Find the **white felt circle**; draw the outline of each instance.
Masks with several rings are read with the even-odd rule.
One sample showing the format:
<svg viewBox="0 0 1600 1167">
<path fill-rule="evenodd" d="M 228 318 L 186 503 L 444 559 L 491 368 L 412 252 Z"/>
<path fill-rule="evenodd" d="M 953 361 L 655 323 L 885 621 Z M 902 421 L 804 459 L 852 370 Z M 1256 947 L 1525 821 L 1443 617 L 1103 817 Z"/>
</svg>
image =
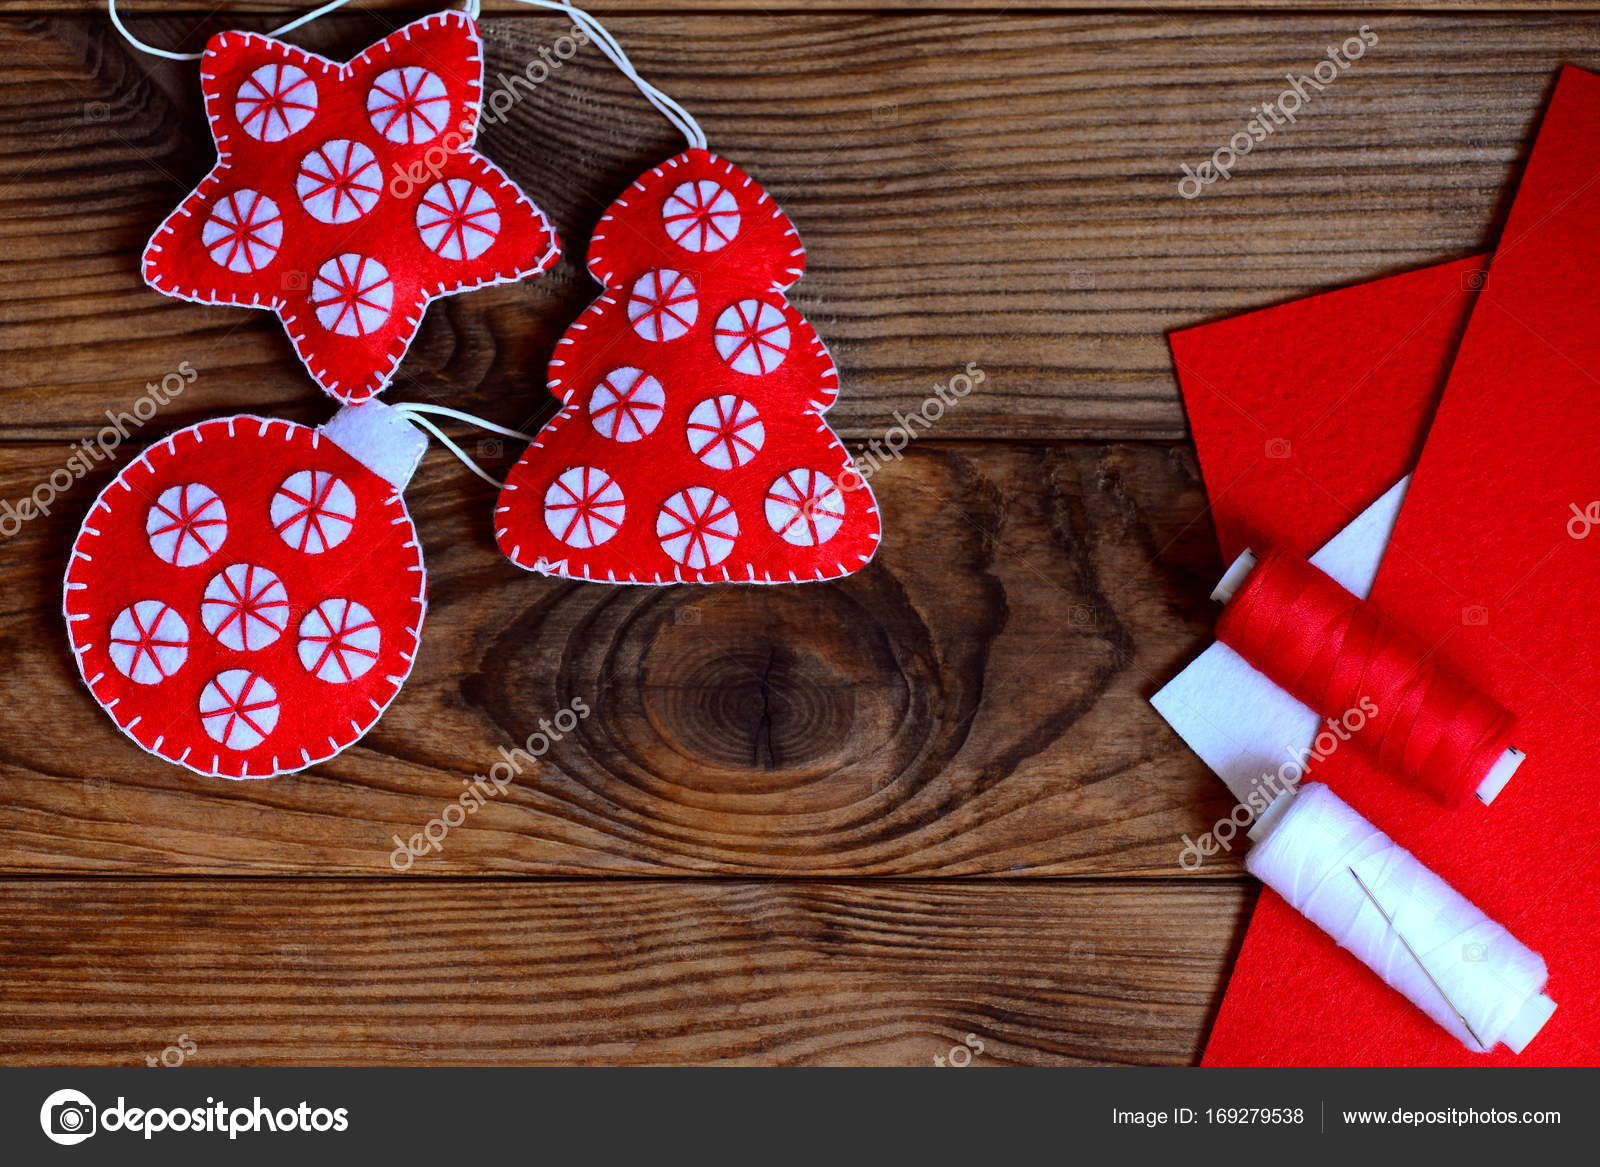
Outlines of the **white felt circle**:
<svg viewBox="0 0 1600 1167">
<path fill-rule="evenodd" d="M 484 253 L 498 238 L 501 227 L 501 219 L 492 196 L 481 187 L 465 179 L 455 178 L 436 183 L 425 192 L 416 212 L 416 222 L 423 244 L 444 259 L 455 261 L 475 259 Z"/>
<path fill-rule="evenodd" d="M 765 518 L 772 530 L 788 543 L 797 546 L 815 546 L 826 542 L 836 534 L 845 519 L 845 502 L 842 494 L 831 478 L 819 472 L 808 469 L 794 469 L 783 475 L 770 486 L 765 499 Z"/>
<path fill-rule="evenodd" d="M 276 690 L 263 677 L 244 669 L 230 669 L 220 673 L 206 685 L 199 698 L 198 707 L 202 726 L 207 735 L 226 748 L 243 751 L 252 749 L 263 742 L 277 725 L 280 713 Z"/>
<path fill-rule="evenodd" d="M 429 142 L 443 132 L 450 116 L 451 102 L 447 88 L 438 75 L 420 66 L 408 66 L 386 71 L 378 76 L 368 94 L 367 110 L 374 128 L 391 142 L 413 145 Z"/>
<path fill-rule="evenodd" d="M 318 319 L 324 328 L 339 335 L 354 337 L 367 335 L 383 325 L 389 316 L 393 305 L 394 288 L 385 267 L 376 260 L 352 252 L 340 255 L 322 265 L 311 288 L 311 300 Z"/>
<path fill-rule="evenodd" d="M 201 622 L 225 647 L 238 651 L 256 651 L 276 641 L 287 625 L 290 616 L 286 590 L 278 576 L 267 568 L 241 563 L 229 566 L 208 582 L 201 604 Z"/>
<path fill-rule="evenodd" d="M 675 494 L 664 503 L 657 517 L 656 532 L 663 549 L 672 559 L 693 570 L 700 570 L 721 562 L 731 553 L 739 532 L 738 518 L 731 504 L 710 488 L 697 486 Z"/>
<path fill-rule="evenodd" d="M 112 623 L 108 643 L 108 654 L 117 670 L 138 684 L 154 685 L 175 674 L 186 661 L 189 635 L 186 623 L 173 608 L 158 600 L 142 600 L 121 611 Z"/>
<path fill-rule="evenodd" d="M 379 201 L 382 189 L 382 174 L 373 151 L 362 143 L 346 139 L 334 139 L 311 151 L 301 161 L 296 183 L 296 192 L 307 212 L 322 223 L 341 224 L 355 221 L 373 209 Z"/>
<path fill-rule="evenodd" d="M 571 547 L 583 549 L 603 544 L 614 536 L 620 528 L 626 513 L 625 500 L 621 488 L 613 478 L 602 470 L 590 467 L 573 467 L 562 473 L 546 491 L 543 516 L 547 528 L 554 537 Z"/>
<path fill-rule="evenodd" d="M 288 476 L 276 491 L 270 505 L 270 518 L 273 528 L 288 546 L 308 554 L 319 554 L 342 543 L 352 531 L 356 516 L 356 502 L 353 492 L 343 480 L 326 471 L 300 471 Z"/>
<path fill-rule="evenodd" d="M 769 373 L 783 363 L 791 343 L 791 335 L 783 312 L 775 306 L 761 300 L 747 299 L 730 306 L 719 316 L 715 326 L 714 341 L 719 354 L 734 371 L 754 376 Z"/>
<path fill-rule="evenodd" d="M 594 389 L 589 400 L 588 413 L 595 430 L 603 436 L 624 443 L 639 440 L 654 431 L 662 418 L 665 402 L 665 394 L 660 381 L 636 368 L 624 366 L 611 371 Z"/>
<path fill-rule="evenodd" d="M 692 452 L 711 468 L 725 470 L 748 463 L 758 453 L 764 443 L 764 427 L 757 409 L 752 403 L 734 395 L 722 395 L 699 402 L 690 413 L 686 427 L 688 443 Z"/>
<path fill-rule="evenodd" d="M 192 483 L 171 487 L 162 492 L 147 514 L 146 529 L 151 550 L 159 559 L 178 567 L 195 566 L 209 559 L 225 541 L 228 531 L 226 510 L 220 497 L 205 484 Z"/>
<path fill-rule="evenodd" d="M 315 678 L 332 683 L 345 683 L 363 676 L 377 662 L 382 638 L 381 629 L 369 609 L 357 602 L 342 598 L 323 600 L 303 618 L 298 629 L 297 653 L 302 664 Z"/>
<path fill-rule="evenodd" d="M 698 305 L 695 287 L 688 277 L 674 270 L 664 269 L 648 272 L 635 281 L 627 307 L 629 318 L 638 336 L 650 341 L 669 341 L 684 335 L 698 318 Z"/>
<path fill-rule="evenodd" d="M 315 84 L 304 70 L 292 64 L 268 64 L 257 68 L 240 86 L 235 98 L 234 115 L 244 132 L 254 138 L 269 143 L 283 140 L 306 126 L 314 118 L 318 104 L 318 92 Z"/>
<path fill-rule="evenodd" d="M 730 191 L 710 179 L 681 183 L 665 200 L 662 211 L 663 223 L 669 238 L 690 252 L 715 252 L 730 243 L 737 235 L 741 223 L 737 200 Z"/>
<path fill-rule="evenodd" d="M 201 240 L 212 260 L 229 271 L 247 273 L 260 270 L 272 262 L 280 250 L 283 234 L 283 223 L 279 207 L 272 199 L 254 190 L 240 189 L 218 199 L 201 229 Z"/>
</svg>

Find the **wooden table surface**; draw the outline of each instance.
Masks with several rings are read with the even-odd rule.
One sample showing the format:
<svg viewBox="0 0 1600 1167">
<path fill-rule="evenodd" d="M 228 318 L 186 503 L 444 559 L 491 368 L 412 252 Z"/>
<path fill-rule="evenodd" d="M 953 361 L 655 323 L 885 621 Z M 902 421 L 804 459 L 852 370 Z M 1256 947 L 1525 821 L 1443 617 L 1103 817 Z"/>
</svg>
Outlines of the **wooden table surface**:
<svg viewBox="0 0 1600 1167">
<path fill-rule="evenodd" d="M 1557 64 L 1600 65 L 1600 4 L 1563 2 L 1351 5 L 1270 2 L 686 0 L 649 4 L 594 4 L 648 76 L 701 117 L 714 148 L 749 169 L 790 212 L 808 246 L 809 272 L 791 296 L 833 349 L 845 387 L 831 420 L 857 450 L 972 363 L 987 379 L 875 478 L 888 535 L 874 565 L 840 584 L 774 588 L 610 588 L 528 576 L 501 559 L 491 538 L 489 489 L 436 447 L 408 491 L 429 563 L 432 606 L 415 674 L 373 733 L 328 764 L 268 782 L 206 780 L 138 753 L 92 702 L 77 677 L 58 614 L 65 553 L 107 468 L 80 482 L 0 547 L 0 1063 L 142 1064 L 186 1036 L 195 1063 L 933 1063 L 971 1035 L 981 1064 L 1189 1063 L 1198 1057 L 1255 894 L 1234 859 L 1180 871 L 1180 842 L 1227 812 L 1227 795 L 1147 706 L 1148 695 L 1206 640 L 1217 551 L 1163 336 L 1172 329 L 1481 249 L 1492 242 Z M 135 263 L 147 235 L 212 162 L 194 68 L 135 54 L 90 1 L 0 0 L 0 391 L 0 500 L 19 500 L 143 388 L 187 360 L 199 377 L 139 435 L 149 442 L 194 421 L 249 409 L 313 424 L 329 414 L 270 315 L 170 301 L 143 286 Z M 568 254 L 547 277 L 435 303 L 388 399 L 443 402 L 518 427 L 548 415 L 542 368 L 556 337 L 595 293 L 580 264 L 597 213 L 633 175 L 677 149 L 672 133 L 592 47 L 553 72 L 482 144 L 556 221 Z M 1301 115 L 1197 200 L 1177 197 L 1179 165 L 1206 157 L 1284 84 L 1365 23 L 1379 42 Z M 573 696 L 595 713 L 403 877 L 390 868 L 395 834 L 408 835 Z M 188 49 L 224 27 L 268 28 L 301 5 L 142 2 L 127 11 L 145 40 Z M 520 69 L 567 27 L 557 16 L 490 2 L 484 19 L 489 76 Z M 375 2 L 292 34 L 306 48 L 345 57 L 423 9 Z M 515 456 L 468 442 L 495 469 Z"/>
</svg>

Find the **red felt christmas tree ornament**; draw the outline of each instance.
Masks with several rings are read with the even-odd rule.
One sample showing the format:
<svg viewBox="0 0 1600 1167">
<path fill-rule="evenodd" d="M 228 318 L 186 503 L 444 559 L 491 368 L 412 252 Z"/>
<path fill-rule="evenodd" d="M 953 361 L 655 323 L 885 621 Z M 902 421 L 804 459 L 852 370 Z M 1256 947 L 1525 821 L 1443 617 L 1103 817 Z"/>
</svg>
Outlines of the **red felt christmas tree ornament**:
<svg viewBox="0 0 1600 1167">
<path fill-rule="evenodd" d="M 804 252 L 792 224 L 764 190 L 742 170 L 707 150 L 702 130 L 676 102 L 638 77 L 618 44 L 590 16 L 560 4 L 535 4 L 566 11 L 684 134 L 691 148 L 642 175 L 603 215 L 593 237 L 587 266 L 604 291 L 559 342 L 549 366 L 548 386 L 563 405 L 514 466 L 496 507 L 496 540 L 513 563 L 546 574 L 615 583 L 790 583 L 842 578 L 864 566 L 875 553 L 882 532 L 873 493 L 822 416 L 838 395 L 838 374 L 819 336 L 783 294 L 804 272 Z"/>
<path fill-rule="evenodd" d="M 559 254 L 557 239 L 544 215 L 506 175 L 473 148 L 480 113 L 483 61 L 476 21 L 465 12 L 444 11 L 410 23 L 342 64 L 267 36 L 237 31 L 217 34 L 200 57 L 201 86 L 218 156 L 215 167 L 153 234 L 143 256 L 144 278 L 157 291 L 194 302 L 255 307 L 275 311 L 316 384 L 342 402 L 360 402 L 385 389 L 416 334 L 427 304 L 436 297 L 523 278 L 549 268 Z M 143 45 L 123 29 L 112 0 L 110 15 L 130 41 L 145 51 L 175 59 L 196 59 Z M 275 31 L 284 32 L 339 5 L 330 4 Z"/>
<path fill-rule="evenodd" d="M 64 586 L 64 610 L 73 652 L 91 694 L 132 740 L 154 754 L 206 775 L 253 779 L 301 769 L 336 754 L 368 731 L 400 689 L 414 662 L 426 607 L 426 579 L 417 535 L 401 494 L 428 442 L 400 409 L 371 402 L 345 408 L 319 429 L 248 415 L 206 421 L 174 433 L 129 464 L 97 498 L 73 546 Z"/>
</svg>

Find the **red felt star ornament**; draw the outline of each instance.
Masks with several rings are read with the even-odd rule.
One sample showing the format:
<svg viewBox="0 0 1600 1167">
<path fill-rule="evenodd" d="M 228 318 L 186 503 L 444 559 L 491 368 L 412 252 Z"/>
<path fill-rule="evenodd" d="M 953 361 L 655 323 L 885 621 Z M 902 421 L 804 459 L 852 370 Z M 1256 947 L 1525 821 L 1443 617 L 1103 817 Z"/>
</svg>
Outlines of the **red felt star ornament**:
<svg viewBox="0 0 1600 1167">
<path fill-rule="evenodd" d="M 476 24 L 454 10 L 413 22 L 341 64 L 262 35 L 229 31 L 211 39 L 201 64 L 202 89 L 218 155 L 215 167 L 152 236 L 142 260 L 146 282 L 167 295 L 202 303 L 260 307 L 277 313 L 306 368 L 323 389 L 342 402 L 359 403 L 384 390 L 413 339 L 429 301 L 440 296 L 523 278 L 549 268 L 559 254 L 558 240 L 544 215 L 504 173 L 472 148 L 480 112 L 483 55 Z"/>
</svg>

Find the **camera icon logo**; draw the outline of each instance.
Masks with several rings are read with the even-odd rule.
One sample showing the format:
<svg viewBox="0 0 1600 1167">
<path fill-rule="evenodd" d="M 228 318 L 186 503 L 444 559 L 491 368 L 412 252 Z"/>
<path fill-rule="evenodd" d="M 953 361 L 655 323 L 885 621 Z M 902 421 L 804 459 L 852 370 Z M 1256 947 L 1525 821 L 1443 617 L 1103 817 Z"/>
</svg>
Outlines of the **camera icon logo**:
<svg viewBox="0 0 1600 1167">
<path fill-rule="evenodd" d="M 77 1145 L 97 1133 L 97 1107 L 87 1096 L 77 1090 L 63 1089 L 50 1094 L 41 1107 L 40 1116 L 41 1127 L 48 1138 L 59 1145 Z"/>
</svg>

